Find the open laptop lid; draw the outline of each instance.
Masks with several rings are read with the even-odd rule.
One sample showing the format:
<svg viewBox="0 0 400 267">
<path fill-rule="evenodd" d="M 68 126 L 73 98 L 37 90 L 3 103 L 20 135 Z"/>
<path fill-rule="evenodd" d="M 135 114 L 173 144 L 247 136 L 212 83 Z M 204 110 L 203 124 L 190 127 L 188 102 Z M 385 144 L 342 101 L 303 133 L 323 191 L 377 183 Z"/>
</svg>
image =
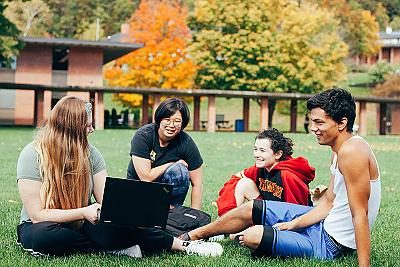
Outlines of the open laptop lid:
<svg viewBox="0 0 400 267">
<path fill-rule="evenodd" d="M 103 200 L 99 222 L 120 225 L 131 226 L 165 228 L 168 216 L 170 201 L 172 194 L 173 186 L 169 184 L 150 182 L 146 182 L 135 180 L 107 177 L 104 191 Z"/>
</svg>

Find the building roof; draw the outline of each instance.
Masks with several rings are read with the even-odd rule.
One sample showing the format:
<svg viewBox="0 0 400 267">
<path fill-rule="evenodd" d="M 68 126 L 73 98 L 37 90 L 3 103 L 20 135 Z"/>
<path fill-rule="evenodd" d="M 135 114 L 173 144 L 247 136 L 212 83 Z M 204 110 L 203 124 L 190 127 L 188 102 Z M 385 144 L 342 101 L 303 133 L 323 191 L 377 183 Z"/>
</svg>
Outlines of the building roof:
<svg viewBox="0 0 400 267">
<path fill-rule="evenodd" d="M 143 44 L 124 43 L 106 40 L 94 41 L 63 38 L 42 38 L 24 37 L 20 39 L 27 44 L 46 45 L 56 47 L 86 47 L 99 48 L 103 49 L 103 64 L 104 64 L 120 57 L 133 51 L 143 47 Z"/>
<path fill-rule="evenodd" d="M 391 33 L 385 32 L 380 32 L 379 35 L 381 40 L 380 41 L 383 47 L 400 47 L 400 32 L 389 32 Z"/>
</svg>

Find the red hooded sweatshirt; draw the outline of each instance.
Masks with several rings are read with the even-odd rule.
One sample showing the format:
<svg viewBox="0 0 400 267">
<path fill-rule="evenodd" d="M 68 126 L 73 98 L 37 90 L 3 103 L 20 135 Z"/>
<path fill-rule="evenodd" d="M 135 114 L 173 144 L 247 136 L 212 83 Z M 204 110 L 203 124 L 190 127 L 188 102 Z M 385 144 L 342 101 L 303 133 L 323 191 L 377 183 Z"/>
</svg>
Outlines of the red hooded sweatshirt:
<svg viewBox="0 0 400 267">
<path fill-rule="evenodd" d="M 260 192 L 260 198 L 266 200 L 272 200 L 304 205 L 312 205 L 310 198 L 308 184 L 315 178 L 315 168 L 311 167 L 306 159 L 302 157 L 294 158 L 288 156 L 287 160 L 281 161 L 268 172 L 265 168 L 257 168 L 255 165 L 243 170 L 245 177 L 243 179 L 251 178 L 255 182 Z M 236 207 L 236 200 L 234 194 L 236 185 L 241 178 L 234 175 L 227 181 L 219 193 L 219 197 L 216 202 L 218 207 L 218 215 L 221 216 L 230 210 Z"/>
</svg>

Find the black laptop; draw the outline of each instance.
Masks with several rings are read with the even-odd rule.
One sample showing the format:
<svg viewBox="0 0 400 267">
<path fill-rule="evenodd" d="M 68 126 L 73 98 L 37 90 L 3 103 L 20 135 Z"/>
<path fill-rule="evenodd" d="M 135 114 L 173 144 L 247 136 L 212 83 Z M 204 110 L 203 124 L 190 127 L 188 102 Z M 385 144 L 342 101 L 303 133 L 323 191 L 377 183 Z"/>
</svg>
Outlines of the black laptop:
<svg viewBox="0 0 400 267">
<path fill-rule="evenodd" d="M 114 224 L 118 225 L 154 228 L 158 228 L 165 229 L 169 211 L 170 200 L 172 195 L 173 186 L 169 184 L 150 182 L 146 182 L 135 180 L 107 177 L 106 180 L 101 211 L 99 221 L 101 223 Z"/>
</svg>

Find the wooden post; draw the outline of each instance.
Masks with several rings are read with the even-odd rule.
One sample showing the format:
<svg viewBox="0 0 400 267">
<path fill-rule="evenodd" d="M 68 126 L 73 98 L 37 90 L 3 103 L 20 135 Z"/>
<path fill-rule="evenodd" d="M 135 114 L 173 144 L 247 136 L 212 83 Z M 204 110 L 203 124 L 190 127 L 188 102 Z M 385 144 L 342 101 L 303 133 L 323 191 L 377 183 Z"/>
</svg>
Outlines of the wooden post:
<svg viewBox="0 0 400 267">
<path fill-rule="evenodd" d="M 268 128 L 268 115 L 269 111 L 268 106 L 268 97 L 261 97 L 260 115 L 260 130 L 262 130 L 266 128 Z"/>
<path fill-rule="evenodd" d="M 292 133 L 296 133 L 297 129 L 297 100 L 293 99 L 291 101 L 291 107 L 290 124 L 290 132 Z"/>
<path fill-rule="evenodd" d="M 193 123 L 193 130 L 195 131 L 199 131 L 200 129 L 200 96 L 194 96 L 194 106 Z"/>
<path fill-rule="evenodd" d="M 395 49 L 392 47 L 390 50 L 390 55 L 389 62 L 390 64 L 394 64 L 394 57 Z"/>
<path fill-rule="evenodd" d="M 360 101 L 359 110 L 359 134 L 364 136 L 367 135 L 367 126 L 366 109 L 366 102 L 364 101 Z"/>
<path fill-rule="evenodd" d="M 103 130 L 104 128 L 104 93 L 102 92 L 96 92 L 94 100 L 93 107 L 94 121 L 93 119 L 95 129 L 98 130 Z"/>
<path fill-rule="evenodd" d="M 244 132 L 250 131 L 249 130 L 249 101 L 250 99 L 246 97 L 244 98 L 243 99 L 243 120 Z"/>
<path fill-rule="evenodd" d="M 96 128 L 96 123 L 97 123 L 95 114 L 96 108 L 96 97 L 95 92 L 89 92 L 89 97 L 88 101 L 92 104 L 92 122 L 93 128 Z"/>
<path fill-rule="evenodd" d="M 148 115 L 149 115 L 148 111 L 149 103 L 148 105 L 149 95 L 147 94 L 143 94 L 142 107 L 142 120 L 141 122 L 142 126 L 148 124 Z"/>
<path fill-rule="evenodd" d="M 155 120 L 155 112 L 160 103 L 161 95 L 157 93 L 155 94 L 154 95 L 154 101 L 153 106 L 152 117 L 153 123 Z"/>
<path fill-rule="evenodd" d="M 380 103 L 379 118 L 379 134 L 382 135 L 386 135 L 386 131 L 387 113 L 387 104 L 385 103 Z"/>
<path fill-rule="evenodd" d="M 42 90 L 38 91 L 35 91 L 34 96 L 34 125 L 35 127 L 39 127 L 44 118 L 44 91 Z"/>
<path fill-rule="evenodd" d="M 215 96 L 211 95 L 209 95 L 208 100 L 208 123 L 207 132 L 215 132 L 216 128 L 216 113 Z"/>
<path fill-rule="evenodd" d="M 391 133 L 394 134 L 400 134 L 400 105 L 398 104 L 392 104 L 390 110 L 391 108 Z"/>
</svg>

